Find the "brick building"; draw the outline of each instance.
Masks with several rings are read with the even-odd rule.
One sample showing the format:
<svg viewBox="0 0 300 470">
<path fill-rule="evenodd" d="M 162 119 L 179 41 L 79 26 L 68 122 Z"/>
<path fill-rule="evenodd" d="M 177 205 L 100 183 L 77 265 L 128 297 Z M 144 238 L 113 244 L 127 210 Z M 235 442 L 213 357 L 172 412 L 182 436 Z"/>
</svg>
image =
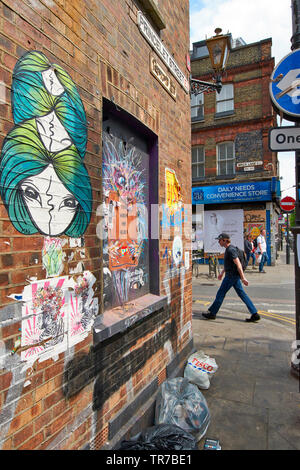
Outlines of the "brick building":
<svg viewBox="0 0 300 470">
<path fill-rule="evenodd" d="M 155 395 L 159 384 L 179 372 L 192 348 L 191 314 L 190 223 L 191 183 L 190 166 L 190 100 L 188 85 L 189 4 L 187 0 L 152 0 L 52 1 L 2 0 L 0 4 L 0 101 L 1 114 L 0 203 L 0 297 L 0 449 L 85 449 L 116 448 L 123 437 L 152 424 Z"/>
<path fill-rule="evenodd" d="M 256 236 L 261 228 L 266 228 L 269 263 L 274 264 L 276 256 L 275 239 L 278 229 L 277 217 L 280 212 L 278 201 L 280 195 L 277 154 L 269 150 L 268 141 L 268 134 L 271 127 L 276 127 L 276 116 L 272 109 L 269 92 L 270 76 L 274 67 L 274 60 L 271 54 L 271 39 L 267 39 L 248 45 L 240 38 L 231 42 L 231 48 L 225 73 L 222 80 L 223 86 L 221 93 L 202 94 L 192 98 L 191 107 L 192 129 L 192 184 L 193 222 L 195 229 L 197 220 L 196 240 L 193 248 L 204 248 L 205 252 L 217 252 L 218 246 L 213 244 L 213 231 L 230 231 L 234 242 L 243 248 L 243 233 Z M 192 77 L 207 81 L 211 80 L 209 73 L 211 69 L 207 49 L 203 40 L 193 44 L 193 50 L 191 54 Z"/>
</svg>

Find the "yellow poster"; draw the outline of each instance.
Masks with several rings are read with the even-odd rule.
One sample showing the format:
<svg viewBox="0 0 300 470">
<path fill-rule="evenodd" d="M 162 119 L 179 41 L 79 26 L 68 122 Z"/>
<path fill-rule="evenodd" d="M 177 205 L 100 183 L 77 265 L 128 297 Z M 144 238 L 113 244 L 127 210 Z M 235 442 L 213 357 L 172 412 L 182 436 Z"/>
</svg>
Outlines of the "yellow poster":
<svg viewBox="0 0 300 470">
<path fill-rule="evenodd" d="M 180 206 L 182 201 L 181 188 L 176 176 L 175 171 L 170 169 L 166 168 L 165 172 L 166 190 L 166 201 L 167 207 L 168 207 L 171 214 L 175 214 L 174 213 Z"/>
</svg>

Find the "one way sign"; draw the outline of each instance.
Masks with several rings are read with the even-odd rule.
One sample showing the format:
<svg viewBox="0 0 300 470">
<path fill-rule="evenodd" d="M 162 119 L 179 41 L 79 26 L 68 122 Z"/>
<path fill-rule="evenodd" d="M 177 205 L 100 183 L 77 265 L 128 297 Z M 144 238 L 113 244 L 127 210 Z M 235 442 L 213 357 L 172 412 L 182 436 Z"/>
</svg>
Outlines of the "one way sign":
<svg viewBox="0 0 300 470">
<path fill-rule="evenodd" d="M 287 127 L 272 128 L 269 132 L 269 147 L 271 151 L 291 151 L 300 149 L 300 127 L 291 126 Z"/>
</svg>

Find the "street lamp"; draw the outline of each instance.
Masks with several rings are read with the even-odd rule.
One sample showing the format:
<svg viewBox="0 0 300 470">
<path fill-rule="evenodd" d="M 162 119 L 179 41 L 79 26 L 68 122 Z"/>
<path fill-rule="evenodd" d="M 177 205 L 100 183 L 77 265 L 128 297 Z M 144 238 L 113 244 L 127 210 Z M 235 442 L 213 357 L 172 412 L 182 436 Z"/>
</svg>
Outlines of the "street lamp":
<svg viewBox="0 0 300 470">
<path fill-rule="evenodd" d="M 215 73 L 214 79 L 216 83 L 207 82 L 195 79 L 191 77 L 190 82 L 190 93 L 196 95 L 197 95 L 206 91 L 216 91 L 220 93 L 222 86 L 222 74 L 225 70 L 231 46 L 230 43 L 230 35 L 221 35 L 222 29 L 217 27 L 215 30 L 216 35 L 206 40 L 206 46 L 207 46 L 212 67 Z"/>
</svg>

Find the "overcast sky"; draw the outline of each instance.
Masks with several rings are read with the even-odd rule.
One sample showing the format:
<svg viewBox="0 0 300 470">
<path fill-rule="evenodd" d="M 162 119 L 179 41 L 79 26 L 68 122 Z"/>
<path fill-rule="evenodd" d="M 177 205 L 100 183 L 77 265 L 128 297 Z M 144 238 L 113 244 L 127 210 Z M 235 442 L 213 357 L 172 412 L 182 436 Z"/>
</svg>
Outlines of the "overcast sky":
<svg viewBox="0 0 300 470">
<path fill-rule="evenodd" d="M 272 54 L 275 59 L 275 67 L 284 56 L 291 52 L 292 21 L 291 4 L 291 0 L 190 0 L 190 27 L 191 49 L 192 43 L 213 36 L 215 28 L 220 27 L 223 33 L 231 32 L 233 38 L 241 37 L 248 44 L 272 37 Z M 280 174 L 283 178 L 281 182 L 282 196 L 290 195 L 295 198 L 295 188 L 284 190 L 291 187 L 295 184 L 295 152 L 278 152 L 278 156 L 280 163 Z M 293 122 L 283 121 L 281 126 L 289 126 L 294 125 Z"/>
</svg>

